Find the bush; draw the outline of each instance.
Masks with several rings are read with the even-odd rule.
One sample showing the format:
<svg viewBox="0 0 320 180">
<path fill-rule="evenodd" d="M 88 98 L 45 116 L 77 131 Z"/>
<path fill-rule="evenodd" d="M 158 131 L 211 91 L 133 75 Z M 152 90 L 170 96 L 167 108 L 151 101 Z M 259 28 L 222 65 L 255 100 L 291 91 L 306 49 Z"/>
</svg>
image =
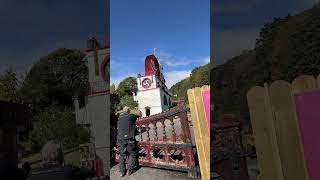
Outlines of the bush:
<svg viewBox="0 0 320 180">
<path fill-rule="evenodd" d="M 120 82 L 117 88 L 116 93 L 120 96 L 132 95 L 133 92 L 137 91 L 137 85 L 136 78 L 132 77 L 128 77 L 126 78 Z"/>
<path fill-rule="evenodd" d="M 88 132 L 84 129 L 76 125 L 75 116 L 72 108 L 61 106 L 48 106 L 44 111 L 37 114 L 34 118 L 35 123 L 34 124 L 34 128 L 32 132 L 31 130 L 30 137 L 32 151 L 39 151 L 44 144 L 50 140 L 54 139 L 59 141 L 63 144 L 66 149 L 77 147 L 79 144 L 84 143 L 89 141 L 89 136 Z"/>
<path fill-rule="evenodd" d="M 138 104 L 135 100 L 134 102 L 133 96 L 126 95 L 126 96 L 121 97 L 118 107 L 118 110 L 121 109 L 126 106 L 130 107 L 130 109 L 134 109 L 134 108 L 138 107 Z"/>
</svg>

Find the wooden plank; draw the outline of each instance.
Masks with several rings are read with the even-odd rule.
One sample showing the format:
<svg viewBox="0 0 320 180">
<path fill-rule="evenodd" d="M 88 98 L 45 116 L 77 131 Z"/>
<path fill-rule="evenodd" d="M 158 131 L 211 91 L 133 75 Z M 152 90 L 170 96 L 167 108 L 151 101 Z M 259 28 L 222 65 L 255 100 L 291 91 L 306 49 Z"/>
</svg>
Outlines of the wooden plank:
<svg viewBox="0 0 320 180">
<path fill-rule="evenodd" d="M 211 102 L 209 101 L 211 100 L 210 97 L 210 87 L 208 86 L 203 86 L 201 89 L 202 104 L 203 104 L 204 109 L 203 109 L 205 114 L 207 125 L 208 131 L 210 136 L 210 119 L 211 121 L 210 116 L 211 116 L 210 113 Z"/>
<path fill-rule="evenodd" d="M 316 81 L 314 77 L 310 75 L 304 75 L 297 77 L 292 83 L 292 90 L 293 94 L 295 94 L 308 91 L 312 91 L 316 89 L 317 89 L 317 85 Z"/>
<path fill-rule="evenodd" d="M 297 77 L 292 83 L 292 97 L 295 101 L 295 99 L 297 95 L 312 91 L 318 90 L 320 86 L 320 74 L 317 79 L 317 81 L 313 76 L 309 75 L 304 75 Z M 303 139 L 302 134 L 304 133 L 302 128 L 300 127 L 302 126 L 306 123 L 308 123 L 307 121 L 303 122 L 301 122 L 298 118 L 298 112 L 296 112 L 298 107 L 298 105 L 296 101 L 295 106 L 296 110 L 295 117 L 297 124 L 299 127 L 299 139 L 301 143 L 302 150 L 304 155 L 305 163 L 304 161 L 305 170 L 309 177 L 307 178 L 310 179 L 310 174 L 306 171 L 308 171 L 308 166 L 307 162 L 303 143 Z"/>
<path fill-rule="evenodd" d="M 320 88 L 320 74 L 319 74 L 316 80 L 317 86 L 317 88 Z"/>
<path fill-rule="evenodd" d="M 276 140 L 276 135 L 273 123 L 271 110 L 270 107 L 267 88 L 259 87 L 254 87 L 247 92 L 247 97 L 250 114 L 250 116 L 253 132 L 255 139 L 255 143 L 258 162 L 258 166 L 260 171 L 260 179 L 263 180 L 284 180 L 279 153 Z"/>
<path fill-rule="evenodd" d="M 300 127 L 301 137 L 304 147 L 305 159 L 308 169 L 309 177 L 310 180 L 318 180 L 320 176 L 319 166 L 320 160 L 320 143 L 318 140 L 320 139 L 320 135 L 319 131 L 320 121 L 319 122 L 320 116 L 319 110 L 320 102 L 320 91 L 313 91 L 311 92 L 301 93 L 295 97 L 296 102 L 297 114 L 299 122 Z"/>
<path fill-rule="evenodd" d="M 280 80 L 273 82 L 269 89 L 269 94 L 270 102 L 273 113 L 273 117 L 277 138 L 277 142 L 279 150 L 284 178 L 289 180 L 307 180 L 307 174 L 305 170 L 305 164 L 302 146 L 301 144 L 298 125 L 296 120 L 295 113 L 294 103 L 291 94 L 291 84 L 285 81 Z M 306 87 L 315 87 L 302 81 Z"/>
<path fill-rule="evenodd" d="M 203 180 L 209 180 L 210 178 L 210 136 L 208 127 L 205 115 L 202 98 L 201 95 L 201 88 L 197 87 L 198 88 L 190 89 L 187 91 L 190 108 L 192 119 L 196 144 L 198 155 L 201 173 L 201 176 Z"/>
</svg>

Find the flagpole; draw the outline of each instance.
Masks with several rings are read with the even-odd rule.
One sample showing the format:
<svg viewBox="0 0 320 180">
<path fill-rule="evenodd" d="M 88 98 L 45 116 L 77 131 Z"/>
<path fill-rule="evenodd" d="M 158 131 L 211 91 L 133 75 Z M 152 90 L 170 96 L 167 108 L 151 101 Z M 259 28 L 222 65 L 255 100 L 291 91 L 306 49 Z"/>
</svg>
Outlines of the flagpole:
<svg viewBox="0 0 320 180">
<path fill-rule="evenodd" d="M 156 55 L 156 52 L 157 48 L 154 48 L 153 53 L 153 55 Z"/>
</svg>

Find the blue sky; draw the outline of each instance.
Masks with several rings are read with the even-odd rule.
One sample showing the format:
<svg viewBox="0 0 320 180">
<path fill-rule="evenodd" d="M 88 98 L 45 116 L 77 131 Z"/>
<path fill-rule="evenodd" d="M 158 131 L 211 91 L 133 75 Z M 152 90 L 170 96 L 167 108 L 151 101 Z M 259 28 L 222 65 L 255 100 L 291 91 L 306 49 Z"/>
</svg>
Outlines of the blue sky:
<svg viewBox="0 0 320 180">
<path fill-rule="evenodd" d="M 34 0 L 30 1 L 20 0 L 0 0 L 0 24 L 2 25 L 0 29 L 0 72 L 10 67 L 23 72 L 27 71 L 33 63 L 39 60 L 39 58 L 60 47 L 85 49 L 87 37 L 96 36 L 105 38 L 108 33 L 108 26 L 107 10 L 109 9 L 105 0 L 79 0 L 75 1 L 65 0 L 56 0 L 52 1 Z"/>
<path fill-rule="evenodd" d="M 157 53 L 164 67 L 165 75 L 171 84 L 187 76 L 194 67 L 205 64 L 209 59 L 209 34 L 210 30 L 209 21 L 210 14 L 209 9 L 209 0 L 111 0 L 111 10 L 107 6 L 107 0 L 82 0 L 72 1 L 58 0 L 52 1 L 34 0 L 30 1 L 20 0 L 0 0 L 0 26 L 0 72 L 9 67 L 13 67 L 19 71 L 27 71 L 33 63 L 50 52 L 60 47 L 85 49 L 87 38 L 91 36 L 105 37 L 108 33 L 108 12 L 111 11 L 111 79 L 116 83 L 128 75 L 135 75 L 143 72 L 143 62 L 146 55 L 152 52 L 154 47 L 159 48 Z M 212 15 L 214 37 L 213 55 L 218 65 L 224 62 L 229 58 L 235 56 L 245 49 L 252 49 L 260 29 L 266 22 L 271 22 L 274 17 L 283 17 L 289 13 L 294 14 L 309 8 L 319 0 L 214 0 L 214 11 Z"/>
<path fill-rule="evenodd" d="M 312 5 L 320 0 L 215 0 L 214 5 L 213 21 L 213 28 L 212 28 L 214 36 L 213 56 L 216 63 L 219 64 L 224 63 L 227 59 L 240 54 L 245 49 L 250 49 L 254 48 L 255 41 L 258 36 L 260 30 L 263 25 L 269 22 L 272 22 L 273 18 L 278 17 L 284 17 L 290 13 L 292 15 L 312 7 Z"/>
<path fill-rule="evenodd" d="M 169 87 L 175 83 L 189 76 L 192 69 L 205 64 L 209 62 L 210 50 L 210 0 L 204 0 L 199 1 L 191 0 L 111 0 L 110 2 L 111 12 L 110 10 L 111 18 L 110 30 L 111 40 L 111 82 L 117 84 L 126 77 L 131 76 L 135 77 L 139 73 L 143 74 L 144 70 L 144 60 L 145 56 L 153 52 L 153 48 L 158 48 L 156 54 L 164 68 L 165 77 Z"/>
</svg>

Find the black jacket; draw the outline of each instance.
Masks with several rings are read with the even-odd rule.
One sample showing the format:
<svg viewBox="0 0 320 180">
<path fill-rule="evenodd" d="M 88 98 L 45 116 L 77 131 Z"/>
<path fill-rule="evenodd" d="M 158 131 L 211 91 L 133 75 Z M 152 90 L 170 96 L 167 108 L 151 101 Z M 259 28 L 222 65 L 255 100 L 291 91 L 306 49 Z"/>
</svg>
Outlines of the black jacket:
<svg viewBox="0 0 320 180">
<path fill-rule="evenodd" d="M 138 116 L 132 114 L 124 113 L 119 117 L 117 125 L 118 132 L 117 136 L 117 140 L 131 139 L 135 139 L 136 127 L 135 123 Z"/>
</svg>

